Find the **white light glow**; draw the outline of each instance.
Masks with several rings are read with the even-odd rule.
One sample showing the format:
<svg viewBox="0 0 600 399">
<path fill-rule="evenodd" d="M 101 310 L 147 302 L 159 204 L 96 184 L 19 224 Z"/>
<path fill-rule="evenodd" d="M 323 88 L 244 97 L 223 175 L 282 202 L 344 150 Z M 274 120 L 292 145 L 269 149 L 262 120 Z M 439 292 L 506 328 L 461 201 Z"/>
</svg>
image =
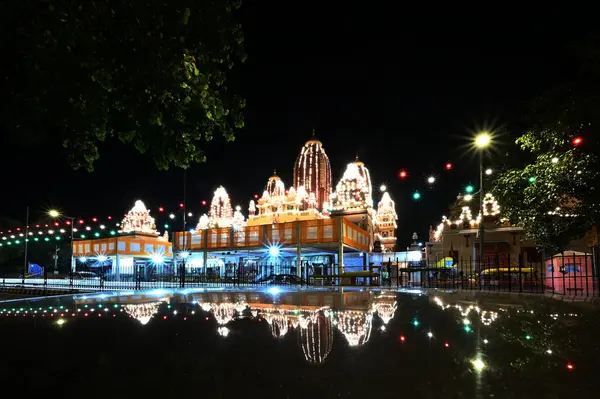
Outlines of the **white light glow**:
<svg viewBox="0 0 600 399">
<path fill-rule="evenodd" d="M 88 259 L 86 258 L 88 257 L 83 256 L 79 258 L 79 261 L 82 263 L 86 263 Z"/>
<path fill-rule="evenodd" d="M 435 177 L 431 176 L 429 177 L 428 177 L 427 181 L 430 185 L 431 184 L 435 183 L 435 179 L 436 181 Z"/>
<path fill-rule="evenodd" d="M 477 372 L 480 372 L 484 370 L 486 366 L 484 362 L 480 359 L 479 358 L 471 360 L 471 363 Z"/>
<path fill-rule="evenodd" d="M 151 262 L 156 265 L 160 265 L 164 263 L 164 259 L 162 255 L 158 254 L 153 254 L 151 257 Z"/>
<path fill-rule="evenodd" d="M 380 191 L 385 192 L 387 189 L 386 185 L 384 184 L 383 183 L 380 187 Z"/>
<path fill-rule="evenodd" d="M 188 258 L 190 255 L 190 253 L 186 251 L 182 252 L 181 253 L 181 257 L 184 259 Z"/>
<path fill-rule="evenodd" d="M 489 168 L 485 170 L 485 174 L 487 175 L 491 175 L 493 173 L 492 169 Z"/>
<path fill-rule="evenodd" d="M 170 219 L 174 219 L 175 218 L 175 214 L 171 213 L 169 216 Z"/>
<path fill-rule="evenodd" d="M 471 201 L 473 198 L 474 197 L 470 194 L 465 195 L 463 198 L 465 201 Z"/>
<path fill-rule="evenodd" d="M 272 257 L 277 257 L 280 255 L 280 251 L 278 246 L 277 246 L 274 245 L 269 247 L 269 255 Z"/>
<path fill-rule="evenodd" d="M 96 256 L 98 257 L 96 258 L 98 262 L 106 262 L 108 259 L 108 257 L 104 255 L 98 255 L 100 256 Z"/>
<path fill-rule="evenodd" d="M 267 292 L 272 295 L 278 295 L 281 291 L 281 289 L 277 287 L 272 287 L 268 289 Z"/>
<path fill-rule="evenodd" d="M 553 157 L 551 160 L 552 163 L 558 163 L 559 159 L 557 157 Z"/>
</svg>

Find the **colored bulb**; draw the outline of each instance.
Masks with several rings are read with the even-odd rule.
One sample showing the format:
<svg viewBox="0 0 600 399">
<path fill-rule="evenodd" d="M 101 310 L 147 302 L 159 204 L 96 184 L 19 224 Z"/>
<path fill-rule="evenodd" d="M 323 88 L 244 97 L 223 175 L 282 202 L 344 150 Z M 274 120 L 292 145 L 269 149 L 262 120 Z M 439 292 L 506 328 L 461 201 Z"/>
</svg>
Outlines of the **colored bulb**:
<svg viewBox="0 0 600 399">
<path fill-rule="evenodd" d="M 419 192 L 415 192 L 414 194 L 413 192 L 413 199 L 417 200 L 420 199 L 421 196 Z"/>
<path fill-rule="evenodd" d="M 446 170 L 451 170 L 453 167 L 452 163 L 447 163 L 446 166 Z"/>
<path fill-rule="evenodd" d="M 468 185 L 467 187 L 466 185 L 465 191 L 468 193 L 472 193 L 474 190 L 474 186 L 470 185 Z"/>
</svg>

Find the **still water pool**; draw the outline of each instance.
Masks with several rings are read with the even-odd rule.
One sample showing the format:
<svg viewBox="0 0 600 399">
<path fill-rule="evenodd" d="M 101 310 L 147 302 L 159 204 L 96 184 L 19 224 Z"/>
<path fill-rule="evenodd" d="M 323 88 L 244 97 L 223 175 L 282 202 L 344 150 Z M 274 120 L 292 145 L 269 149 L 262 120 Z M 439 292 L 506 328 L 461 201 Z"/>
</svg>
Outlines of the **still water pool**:
<svg viewBox="0 0 600 399">
<path fill-rule="evenodd" d="M 595 308 L 542 300 L 506 305 L 492 297 L 484 302 L 459 301 L 451 295 L 428 296 L 385 291 L 243 290 L 154 291 L 139 293 L 101 294 L 0 302 L 0 379 L 5 390 L 24 397 L 35 396 L 124 398 L 141 397 L 254 397 L 277 398 L 351 397 L 472 398 L 594 398 L 600 396 L 599 313 Z"/>
</svg>

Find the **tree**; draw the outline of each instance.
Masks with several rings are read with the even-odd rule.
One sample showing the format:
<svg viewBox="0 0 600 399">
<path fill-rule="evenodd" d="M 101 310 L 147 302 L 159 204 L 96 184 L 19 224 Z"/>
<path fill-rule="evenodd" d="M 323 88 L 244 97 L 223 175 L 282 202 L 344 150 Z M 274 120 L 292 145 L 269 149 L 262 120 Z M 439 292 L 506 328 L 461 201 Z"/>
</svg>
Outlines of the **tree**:
<svg viewBox="0 0 600 399">
<path fill-rule="evenodd" d="M 152 157 L 161 170 L 173 165 L 185 168 L 192 164 L 206 161 L 203 144 L 219 134 L 229 141 L 234 140 L 234 130 L 243 127 L 243 100 L 229 92 L 226 83 L 226 71 L 244 59 L 242 30 L 234 21 L 234 12 L 242 5 L 240 0 L 156 0 L 134 1 L 21 0 L 0 3 L 3 24 L 13 35 L 3 54 L 5 72 L 2 77 L 5 100 L 0 115 L 5 129 L 16 137 L 24 138 L 34 142 L 59 139 L 67 150 L 72 167 L 92 170 L 94 162 L 99 158 L 99 143 L 117 139 Z"/>
<path fill-rule="evenodd" d="M 600 62 L 598 41 L 592 41 L 579 49 L 577 71 L 572 78 L 547 91 L 534 102 L 529 118 L 529 130 L 515 141 L 524 153 L 525 163 L 500 173 L 495 182 L 493 191 L 502 207 L 503 215 L 513 223 L 523 227 L 541 248 L 558 252 L 564 250 L 571 240 L 581 238 L 598 219 L 600 196 L 597 187 L 600 170 L 598 130 L 600 123 L 600 97 Z"/>
</svg>

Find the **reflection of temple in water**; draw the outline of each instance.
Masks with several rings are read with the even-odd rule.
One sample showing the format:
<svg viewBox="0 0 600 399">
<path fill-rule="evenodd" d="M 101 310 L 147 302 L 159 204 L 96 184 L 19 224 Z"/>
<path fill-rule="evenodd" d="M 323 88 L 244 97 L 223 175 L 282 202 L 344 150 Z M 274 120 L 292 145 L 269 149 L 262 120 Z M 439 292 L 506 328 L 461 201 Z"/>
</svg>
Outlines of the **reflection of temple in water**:
<svg viewBox="0 0 600 399">
<path fill-rule="evenodd" d="M 350 346 L 357 346 L 365 344 L 370 338 L 372 326 L 372 310 L 356 310 L 347 310 L 337 311 L 333 313 L 334 323 L 336 327 L 346 338 Z"/>
<path fill-rule="evenodd" d="M 318 364 L 324 361 L 331 351 L 333 343 L 333 328 L 331 319 L 329 316 L 330 311 L 319 311 L 300 318 L 298 324 L 298 341 L 306 360 L 311 363 Z"/>
<path fill-rule="evenodd" d="M 139 321 L 142 325 L 146 325 L 150 320 L 158 311 L 159 307 L 163 302 L 152 302 L 148 303 L 128 304 L 123 307 L 124 311 L 132 317 Z"/>
<path fill-rule="evenodd" d="M 381 294 L 373 299 L 373 310 L 379 317 L 386 326 L 394 316 L 397 309 L 397 305 L 396 294 L 392 292 L 382 292 Z"/>
<path fill-rule="evenodd" d="M 230 331 L 231 323 L 243 318 L 264 319 L 273 338 L 282 339 L 294 332 L 305 359 L 310 363 L 317 364 L 325 361 L 333 347 L 333 331 L 337 328 L 347 341 L 350 346 L 354 347 L 366 344 L 370 339 L 374 312 L 378 314 L 385 325 L 393 318 L 397 307 L 394 293 L 383 293 L 376 296 L 370 291 L 348 290 L 333 291 L 285 290 L 276 294 L 266 291 L 233 291 L 227 290 L 203 291 L 169 296 L 157 297 L 155 293 L 151 295 L 121 295 L 118 302 L 127 303 L 122 310 L 145 326 L 159 310 L 160 305 L 166 302 L 185 304 L 196 304 L 204 311 L 212 314 L 217 323 L 217 334 L 226 338 Z M 106 301 L 99 296 L 76 300 L 78 305 L 92 305 Z"/>
</svg>

